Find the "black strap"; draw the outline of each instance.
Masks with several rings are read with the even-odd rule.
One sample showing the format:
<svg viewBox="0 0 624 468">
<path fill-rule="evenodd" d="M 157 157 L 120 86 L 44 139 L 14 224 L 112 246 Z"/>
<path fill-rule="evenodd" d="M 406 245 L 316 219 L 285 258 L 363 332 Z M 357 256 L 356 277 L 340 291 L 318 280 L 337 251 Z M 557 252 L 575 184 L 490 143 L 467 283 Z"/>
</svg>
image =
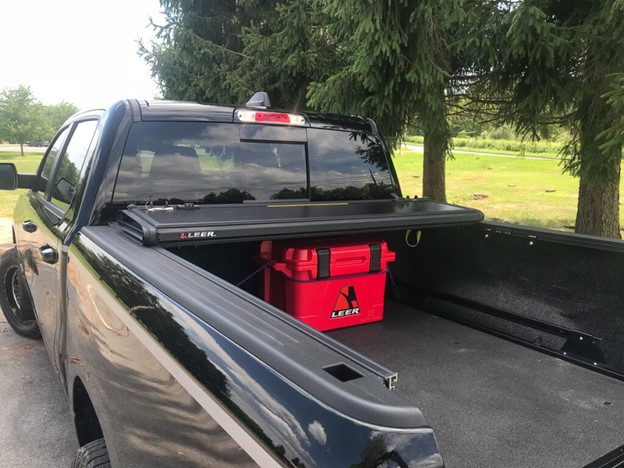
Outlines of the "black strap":
<svg viewBox="0 0 624 468">
<path fill-rule="evenodd" d="M 320 248 L 322 249 L 317 249 L 318 267 L 317 278 L 321 279 L 324 278 L 329 278 L 330 274 L 330 250 L 325 248 Z"/>
<path fill-rule="evenodd" d="M 370 267 L 369 272 L 379 272 L 381 269 L 381 248 L 380 244 L 369 244 L 370 254 Z"/>
</svg>

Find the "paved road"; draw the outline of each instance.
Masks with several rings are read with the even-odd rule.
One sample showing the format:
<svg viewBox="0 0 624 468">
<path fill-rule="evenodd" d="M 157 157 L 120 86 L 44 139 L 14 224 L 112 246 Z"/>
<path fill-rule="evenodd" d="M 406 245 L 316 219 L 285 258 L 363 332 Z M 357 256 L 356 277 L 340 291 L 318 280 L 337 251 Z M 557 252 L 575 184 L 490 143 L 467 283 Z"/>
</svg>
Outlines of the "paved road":
<svg viewBox="0 0 624 468">
<path fill-rule="evenodd" d="M 482 152 L 467 150 L 463 150 L 453 149 L 451 153 L 458 154 L 473 154 L 478 155 L 498 157 L 511 158 L 519 158 L 518 154 L 510 154 L 496 153 Z M 421 153 L 424 152 L 424 147 L 421 145 L 408 144 L 404 144 L 403 147 L 409 150 Z M 551 160 L 558 159 L 553 157 L 531 156 L 524 156 L 523 159 L 542 160 Z"/>
<path fill-rule="evenodd" d="M 4 251 L 6 247 L 11 241 L 11 218 L 0 217 L 0 251 Z"/>
<path fill-rule="evenodd" d="M 0 151 L 4 151 L 19 152 L 21 146 L 13 144 L 0 144 Z M 32 147 L 34 146 L 24 146 L 24 152 L 33 152 L 44 153 L 47 148 L 40 146 Z"/>
<path fill-rule="evenodd" d="M 69 467 L 78 445 L 75 435 L 67 402 L 60 383 L 54 372 L 42 342 L 23 338 L 14 333 L 0 312 L 0 468 L 18 468 Z M 4 251 L 10 241 L 10 226 L 8 218 L 0 218 L 0 251 Z"/>
</svg>

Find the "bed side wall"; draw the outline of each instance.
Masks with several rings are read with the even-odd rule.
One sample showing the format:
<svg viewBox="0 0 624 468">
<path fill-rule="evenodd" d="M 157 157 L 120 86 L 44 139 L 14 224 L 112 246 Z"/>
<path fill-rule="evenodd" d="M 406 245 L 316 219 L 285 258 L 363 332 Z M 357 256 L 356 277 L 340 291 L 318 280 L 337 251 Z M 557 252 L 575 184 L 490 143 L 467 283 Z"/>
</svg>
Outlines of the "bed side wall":
<svg viewBox="0 0 624 468">
<path fill-rule="evenodd" d="M 624 349 L 621 332 L 624 328 L 624 243 L 542 231 L 495 224 L 482 223 L 474 226 L 459 228 L 431 229 L 423 231 L 416 247 L 417 235 L 413 232 L 407 240 L 405 231 L 387 235 L 392 249 L 397 252 L 397 260 L 392 267 L 392 274 L 396 282 L 403 285 L 402 292 L 413 300 L 419 300 L 433 311 L 443 311 L 461 318 L 554 350 L 561 350 L 568 339 L 495 317 L 439 298 L 445 296 L 465 299 L 492 309 L 511 312 L 552 325 L 589 334 L 601 339 L 595 344 L 604 356 L 604 365 L 624 374 Z M 572 345 L 582 343 L 577 339 Z"/>
</svg>

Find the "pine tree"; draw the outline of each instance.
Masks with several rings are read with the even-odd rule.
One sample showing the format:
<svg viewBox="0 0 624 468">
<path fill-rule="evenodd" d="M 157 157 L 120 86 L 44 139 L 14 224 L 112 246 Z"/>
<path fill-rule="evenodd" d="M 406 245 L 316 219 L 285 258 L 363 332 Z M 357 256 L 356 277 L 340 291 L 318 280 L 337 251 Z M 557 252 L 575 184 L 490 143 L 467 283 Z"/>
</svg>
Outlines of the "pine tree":
<svg viewBox="0 0 624 468">
<path fill-rule="evenodd" d="M 621 103 L 617 89 L 623 83 L 617 79 L 617 73 L 624 71 L 624 3 L 620 0 L 565 1 L 555 0 L 525 0 L 508 11 L 506 35 L 499 64 L 495 69 L 487 92 L 504 96 L 507 102 L 502 106 L 503 120 L 515 123 L 519 132 L 538 137 L 541 124 L 556 123 L 569 126 L 574 137 L 567 146 L 564 162 L 566 170 L 580 178 L 576 228 L 577 233 L 619 238 L 619 185 L 622 156 L 622 139 L 616 138 L 621 124 Z"/>
<path fill-rule="evenodd" d="M 355 2 L 343 2 L 339 0 L 318 0 L 333 19 L 329 26 L 329 32 L 337 37 L 339 59 L 344 65 L 325 81 L 312 83 L 309 94 L 309 102 L 317 108 L 336 112 L 361 114 L 373 117 L 379 124 L 383 133 L 394 144 L 398 143 L 406 128 L 416 117 L 425 136 L 423 178 L 423 195 L 441 201 L 446 201 L 445 178 L 445 162 L 451 138 L 448 122 L 449 103 L 454 93 L 463 91 L 463 87 L 479 77 L 476 63 L 485 64 L 493 55 L 490 50 L 492 43 L 487 32 L 496 29 L 491 26 L 499 21 L 500 11 L 495 2 L 472 0 L 398 0 L 390 2 L 374 0 L 362 0 Z"/>
<path fill-rule="evenodd" d="M 232 73 L 246 57 L 241 37 L 245 28 L 262 27 L 275 8 L 276 0 L 243 0 L 229 1 L 207 0 L 160 0 L 166 23 L 162 25 L 154 25 L 158 42 L 150 44 L 140 43 L 140 52 L 151 67 L 152 74 L 160 84 L 164 98 L 226 104 L 236 103 L 239 98 L 237 83 Z"/>
<path fill-rule="evenodd" d="M 329 19 L 317 2 L 306 0 L 290 0 L 276 5 L 272 14 L 268 15 L 265 21 L 244 29 L 241 37 L 244 47 L 245 59 L 241 61 L 234 74 L 238 84 L 237 92 L 240 97 L 249 96 L 251 91 L 263 90 L 269 93 L 273 106 L 299 110 L 308 109 L 307 94 L 310 82 L 325 80 L 339 65 L 336 49 L 338 45 L 332 37 L 324 32 Z"/>
</svg>

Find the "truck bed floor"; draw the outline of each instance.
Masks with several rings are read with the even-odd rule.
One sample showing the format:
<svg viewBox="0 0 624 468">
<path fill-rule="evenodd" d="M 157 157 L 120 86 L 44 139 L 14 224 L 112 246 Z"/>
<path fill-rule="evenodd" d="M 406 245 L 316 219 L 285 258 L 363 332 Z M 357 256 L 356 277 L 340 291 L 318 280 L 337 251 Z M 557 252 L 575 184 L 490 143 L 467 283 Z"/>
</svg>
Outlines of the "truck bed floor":
<svg viewBox="0 0 624 468">
<path fill-rule="evenodd" d="M 397 392 L 423 410 L 426 421 L 435 430 L 447 467 L 454 468 L 481 467 L 581 467 L 624 444 L 624 383 L 511 342 L 394 302 L 387 302 L 383 322 L 332 331 L 329 335 L 398 372 Z"/>
</svg>

